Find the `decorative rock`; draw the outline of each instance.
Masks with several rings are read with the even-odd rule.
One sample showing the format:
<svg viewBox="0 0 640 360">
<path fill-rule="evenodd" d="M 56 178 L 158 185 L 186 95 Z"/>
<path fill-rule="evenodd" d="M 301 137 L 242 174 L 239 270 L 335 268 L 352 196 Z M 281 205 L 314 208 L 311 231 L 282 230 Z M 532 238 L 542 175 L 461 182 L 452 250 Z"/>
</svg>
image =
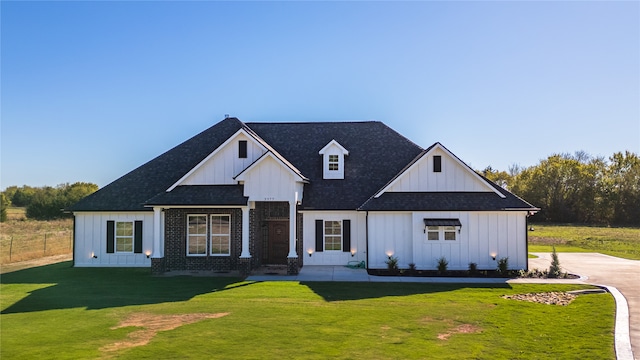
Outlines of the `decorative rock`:
<svg viewBox="0 0 640 360">
<path fill-rule="evenodd" d="M 530 293 L 526 294 L 504 295 L 503 298 L 524 301 L 534 302 L 551 305 L 560 305 L 565 306 L 572 302 L 575 298 L 575 295 L 563 292 L 550 292 L 546 293 Z"/>
</svg>

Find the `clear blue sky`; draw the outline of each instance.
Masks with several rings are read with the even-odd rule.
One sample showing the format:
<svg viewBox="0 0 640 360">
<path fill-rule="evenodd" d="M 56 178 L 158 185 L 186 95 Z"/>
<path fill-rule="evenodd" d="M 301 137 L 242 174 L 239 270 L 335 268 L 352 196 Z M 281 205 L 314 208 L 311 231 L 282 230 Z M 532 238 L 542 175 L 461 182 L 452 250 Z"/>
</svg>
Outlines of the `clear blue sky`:
<svg viewBox="0 0 640 360">
<path fill-rule="evenodd" d="M 552 153 L 583 151 L 608 157 L 615 152 L 628 150 L 640 153 L 640 2 L 554 2 L 151 2 L 1 2 L 1 188 L 23 184 L 38 186 L 80 181 L 92 182 L 102 186 L 223 119 L 225 113 L 247 122 L 381 120 L 424 148 L 439 141 L 472 167 L 507 170 L 510 164 L 534 165 Z"/>
</svg>

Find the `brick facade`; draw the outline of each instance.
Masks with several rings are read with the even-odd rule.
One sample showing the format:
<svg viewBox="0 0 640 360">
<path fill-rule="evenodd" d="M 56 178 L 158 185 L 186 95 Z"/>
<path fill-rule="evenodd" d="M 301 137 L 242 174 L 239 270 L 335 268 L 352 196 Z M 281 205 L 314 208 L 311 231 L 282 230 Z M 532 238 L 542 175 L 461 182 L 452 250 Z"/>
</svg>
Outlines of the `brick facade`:
<svg viewBox="0 0 640 360">
<path fill-rule="evenodd" d="M 152 274 L 158 274 L 173 270 L 196 270 L 223 271 L 238 270 L 244 275 L 249 274 L 251 270 L 266 264 L 268 244 L 268 222 L 276 220 L 289 220 L 289 202 L 257 202 L 255 208 L 249 210 L 249 250 L 251 255 L 251 259 L 240 259 L 242 248 L 242 210 L 238 208 L 205 208 L 183 209 L 165 209 L 165 246 L 164 259 L 152 259 Z M 207 233 L 210 233 L 210 215 L 219 214 L 231 214 L 231 247 L 229 256 L 187 256 L 187 215 L 203 214 L 207 215 Z M 298 258 L 288 259 L 287 263 L 290 273 L 297 273 L 302 264 L 302 233 L 302 214 L 297 214 L 296 221 L 298 242 L 296 248 Z"/>
<path fill-rule="evenodd" d="M 206 270 L 221 271 L 238 270 L 238 259 L 241 253 L 242 239 L 241 241 L 242 227 L 242 213 L 241 209 L 232 209 L 224 208 L 220 209 L 165 209 L 165 271 L 178 270 Z M 187 215 L 193 215 L 195 214 L 204 214 L 208 215 L 219 214 L 231 214 L 231 223 L 230 256 L 187 256 Z M 210 227 L 210 222 L 208 219 L 207 224 L 209 233 Z"/>
</svg>

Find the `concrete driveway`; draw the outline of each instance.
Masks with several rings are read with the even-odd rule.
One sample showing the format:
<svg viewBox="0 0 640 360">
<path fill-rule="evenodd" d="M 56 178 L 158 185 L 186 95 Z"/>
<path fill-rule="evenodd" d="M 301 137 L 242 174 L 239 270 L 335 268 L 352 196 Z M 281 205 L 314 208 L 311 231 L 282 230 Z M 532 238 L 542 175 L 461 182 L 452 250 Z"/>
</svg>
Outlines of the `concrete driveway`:
<svg viewBox="0 0 640 360">
<path fill-rule="evenodd" d="M 598 253 L 558 253 L 560 265 L 564 271 L 586 277 L 583 282 L 598 285 L 606 285 L 616 287 L 624 296 L 628 302 L 629 312 L 631 347 L 636 359 L 640 360 L 640 261 L 623 259 Z M 551 262 L 551 253 L 533 253 L 540 258 L 529 259 L 529 268 L 548 269 Z"/>
</svg>

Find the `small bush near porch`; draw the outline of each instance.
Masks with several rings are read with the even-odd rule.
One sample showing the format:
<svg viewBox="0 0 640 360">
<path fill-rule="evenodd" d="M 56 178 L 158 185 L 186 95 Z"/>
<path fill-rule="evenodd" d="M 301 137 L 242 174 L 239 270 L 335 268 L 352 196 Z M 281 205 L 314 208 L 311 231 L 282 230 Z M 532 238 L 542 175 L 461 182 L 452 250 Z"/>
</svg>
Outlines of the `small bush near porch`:
<svg viewBox="0 0 640 360">
<path fill-rule="evenodd" d="M 580 295 L 565 306 L 506 299 L 504 295 L 559 292 L 587 287 L 575 285 L 492 285 L 444 284 L 250 282 L 234 278 L 186 277 L 150 277 L 148 269 L 107 269 L 73 268 L 67 262 L 4 274 L 1 279 L 0 296 L 2 312 L 1 319 L 0 357 L 4 359 L 33 358 L 77 359 L 96 358 L 147 359 L 179 358 L 259 359 L 284 358 L 323 359 L 562 359 L 573 358 L 614 359 L 613 327 L 615 302 L 609 294 Z"/>
</svg>

